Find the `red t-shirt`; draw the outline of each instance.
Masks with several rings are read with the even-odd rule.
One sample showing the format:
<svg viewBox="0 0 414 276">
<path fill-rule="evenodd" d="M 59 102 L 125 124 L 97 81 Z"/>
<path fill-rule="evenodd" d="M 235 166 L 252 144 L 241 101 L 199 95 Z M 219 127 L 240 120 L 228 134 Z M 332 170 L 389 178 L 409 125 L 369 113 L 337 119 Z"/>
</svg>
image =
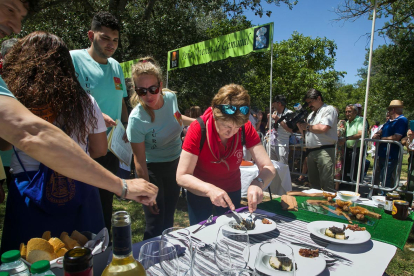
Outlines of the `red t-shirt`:
<svg viewBox="0 0 414 276">
<path fill-rule="evenodd" d="M 194 121 L 190 126 L 184 140 L 183 146 L 183 150 L 198 156 L 198 160 L 193 175 L 201 180 L 217 186 L 227 192 L 233 192 L 241 189 L 241 177 L 239 167 L 243 157 L 243 148 L 241 138 L 233 155 L 228 157 L 226 160 L 229 166 L 229 170 L 225 163 L 211 163 L 217 160 L 215 160 L 208 146 L 207 136 L 200 154 L 201 127 L 198 122 Z M 245 125 L 245 144 L 246 148 L 250 148 L 260 143 L 260 139 L 256 131 L 249 120 Z M 226 150 L 221 141 L 215 127 L 213 127 L 213 139 L 219 143 L 220 151 L 220 156 L 226 156 L 228 152 Z M 231 145 L 232 141 L 236 135 L 235 135 L 228 140 L 227 144 Z M 242 128 L 239 129 L 239 134 L 242 135 Z M 227 147 L 229 152 L 231 147 Z"/>
</svg>

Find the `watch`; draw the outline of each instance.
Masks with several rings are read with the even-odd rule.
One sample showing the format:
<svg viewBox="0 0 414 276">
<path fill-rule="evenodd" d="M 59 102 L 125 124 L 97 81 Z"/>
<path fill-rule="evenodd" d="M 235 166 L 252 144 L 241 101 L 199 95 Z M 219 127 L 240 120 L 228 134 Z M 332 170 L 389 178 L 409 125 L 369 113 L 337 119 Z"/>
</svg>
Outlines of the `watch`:
<svg viewBox="0 0 414 276">
<path fill-rule="evenodd" d="M 312 126 L 308 124 L 306 128 L 307 129 L 305 130 L 310 132 L 310 126 Z"/>
<path fill-rule="evenodd" d="M 121 199 L 124 200 L 128 193 L 128 186 L 125 180 L 126 179 L 121 179 L 123 184 L 123 187 L 122 192 L 120 196 Z"/>
<path fill-rule="evenodd" d="M 264 188 L 265 184 L 263 179 L 259 177 L 257 177 L 253 180 L 256 180 L 262 184 L 262 190 Z"/>
</svg>

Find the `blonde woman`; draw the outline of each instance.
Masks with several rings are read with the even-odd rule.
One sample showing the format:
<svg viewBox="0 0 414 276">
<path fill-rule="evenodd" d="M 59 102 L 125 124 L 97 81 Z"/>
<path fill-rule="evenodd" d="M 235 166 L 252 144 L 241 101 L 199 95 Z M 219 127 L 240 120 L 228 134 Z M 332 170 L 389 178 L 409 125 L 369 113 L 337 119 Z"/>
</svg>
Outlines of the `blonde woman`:
<svg viewBox="0 0 414 276">
<path fill-rule="evenodd" d="M 131 103 L 134 108 L 131 113 L 128 121 L 127 134 L 133 150 L 137 177 L 142 178 L 156 185 L 159 189 L 155 206 L 143 206 L 146 220 L 146 227 L 143 239 L 148 239 L 162 234 L 163 230 L 173 226 L 174 214 L 179 195 L 180 189 L 176 181 L 176 171 L 181 151 L 181 140 L 180 136 L 184 125 L 188 125 L 194 120 L 180 114 L 175 93 L 167 89 L 162 89 L 162 72 L 157 62 L 151 57 L 145 57 L 133 66 L 132 73 L 136 93 L 131 98 Z"/>
</svg>

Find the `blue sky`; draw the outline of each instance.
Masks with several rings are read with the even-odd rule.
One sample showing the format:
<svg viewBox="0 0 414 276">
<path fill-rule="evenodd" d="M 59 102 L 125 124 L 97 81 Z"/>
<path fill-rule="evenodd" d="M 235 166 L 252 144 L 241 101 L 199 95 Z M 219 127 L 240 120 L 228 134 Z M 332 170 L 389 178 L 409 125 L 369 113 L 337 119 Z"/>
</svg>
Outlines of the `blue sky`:
<svg viewBox="0 0 414 276">
<path fill-rule="evenodd" d="M 346 71 L 347 73 L 344 78 L 345 84 L 353 84 L 358 81 L 357 70 L 362 67 L 365 59 L 366 48 L 369 48 L 369 37 L 364 35 L 371 32 L 372 25 L 372 21 L 368 20 L 368 16 L 359 19 L 354 22 L 348 21 L 332 21 L 338 17 L 334 10 L 344 0 L 300 0 L 290 11 L 286 4 L 281 4 L 279 8 L 273 4 L 269 5 L 262 1 L 264 10 L 271 10 L 272 14 L 269 18 L 265 15 L 261 18 L 252 12 L 246 12 L 247 19 L 251 21 L 255 25 L 259 25 L 271 22 L 274 22 L 274 42 L 285 40 L 289 39 L 294 31 L 313 38 L 320 37 L 325 37 L 331 40 L 334 40 L 337 45 L 335 68 L 338 71 Z M 374 43 L 374 49 L 385 42 L 383 38 L 375 36 Z M 377 29 L 383 26 L 385 20 L 377 18 L 375 28 Z"/>
</svg>

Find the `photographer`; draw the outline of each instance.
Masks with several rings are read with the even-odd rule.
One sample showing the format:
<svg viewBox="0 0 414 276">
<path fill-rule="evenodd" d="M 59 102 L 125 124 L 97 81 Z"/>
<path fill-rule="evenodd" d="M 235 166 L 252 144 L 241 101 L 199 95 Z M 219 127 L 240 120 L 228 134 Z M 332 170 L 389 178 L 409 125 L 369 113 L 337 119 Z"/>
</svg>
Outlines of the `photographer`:
<svg viewBox="0 0 414 276">
<path fill-rule="evenodd" d="M 334 107 L 329 105 L 324 104 L 321 92 L 315 89 L 311 89 L 307 91 L 304 100 L 312 111 L 307 118 L 306 122 L 296 124 L 303 136 L 303 131 L 306 131 L 306 141 L 308 165 L 308 177 L 311 184 L 312 188 L 321 189 L 321 188 L 328 191 L 335 191 L 334 186 L 335 145 L 337 141 L 337 113 Z"/>
<path fill-rule="evenodd" d="M 286 108 L 286 97 L 283 95 L 276 95 L 272 104 L 272 109 L 275 110 L 272 115 L 272 122 L 273 128 L 276 132 L 275 139 L 274 143 L 270 143 L 271 151 L 271 159 L 288 165 L 289 145 L 289 137 L 293 130 L 286 125 L 286 120 L 282 120 L 281 122 L 277 123 L 281 117 L 294 112 Z"/>
</svg>

